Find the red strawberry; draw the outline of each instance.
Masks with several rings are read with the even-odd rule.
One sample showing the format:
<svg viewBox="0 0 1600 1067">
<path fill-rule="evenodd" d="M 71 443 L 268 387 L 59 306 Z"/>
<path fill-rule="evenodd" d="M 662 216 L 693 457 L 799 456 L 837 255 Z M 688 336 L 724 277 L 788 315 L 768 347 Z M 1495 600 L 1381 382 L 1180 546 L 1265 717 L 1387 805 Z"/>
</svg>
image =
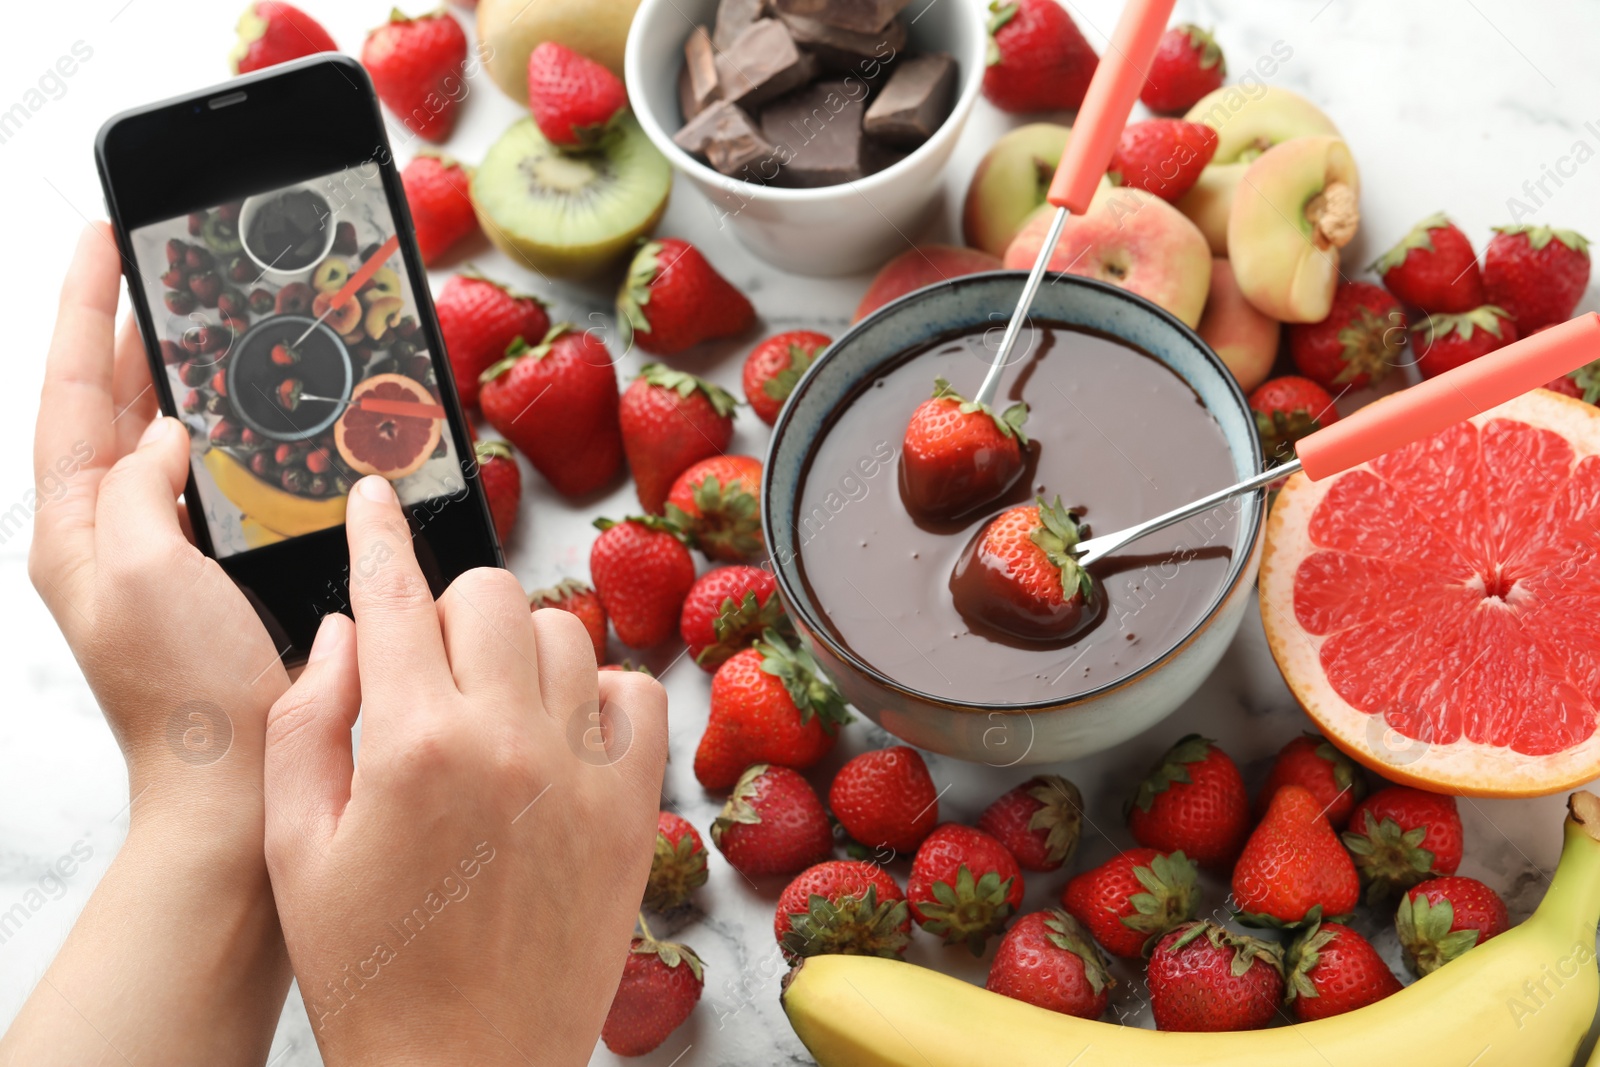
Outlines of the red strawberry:
<svg viewBox="0 0 1600 1067">
<path fill-rule="evenodd" d="M 1255 414 L 1256 425 L 1266 460 L 1282 462 L 1292 458 L 1294 442 L 1338 420 L 1339 415 L 1332 396 L 1315 382 L 1303 377 L 1285 376 L 1269 380 L 1249 395 L 1249 406 Z"/>
<path fill-rule="evenodd" d="M 902 955 L 910 941 L 910 919 L 904 895 L 892 877 L 876 864 L 853 860 L 823 862 L 801 873 L 784 889 L 777 904 L 774 927 L 777 940 L 788 960 L 823 954 L 849 954 L 894 957 Z"/>
<path fill-rule="evenodd" d="M 981 955 L 988 936 L 999 933 L 1020 904 L 1024 891 L 1024 879 L 1015 859 L 998 840 L 978 829 L 954 823 L 945 823 L 928 835 L 914 856 L 907 892 L 913 919 L 928 932 L 943 937 L 945 945 L 965 943 L 975 955 Z"/>
<path fill-rule="evenodd" d="M 1441 212 L 1417 223 L 1406 236 L 1370 266 L 1382 277 L 1384 284 L 1396 297 L 1429 313 L 1456 313 L 1468 311 L 1485 303 L 1483 281 L 1475 253 L 1468 238 Z"/>
<path fill-rule="evenodd" d="M 603 662 L 606 657 L 607 616 L 599 596 L 591 586 L 575 579 L 565 579 L 552 587 L 536 590 L 529 598 L 530 610 L 549 608 L 567 611 L 579 617 L 593 644 L 597 663 Z"/>
<path fill-rule="evenodd" d="M 812 331 L 796 330 L 777 334 L 762 341 L 749 353 L 743 367 L 742 384 L 746 399 L 757 416 L 768 425 L 774 424 L 781 409 L 796 384 L 819 352 L 833 342 L 828 336 Z"/>
<path fill-rule="evenodd" d="M 1519 326 L 1504 309 L 1494 305 L 1485 305 L 1461 314 L 1433 314 L 1411 328 L 1417 339 L 1417 367 L 1424 378 L 1430 378 L 1467 363 L 1513 342 L 1521 335 Z"/>
<path fill-rule="evenodd" d="M 1058 775 L 1038 775 L 1000 796 L 983 811 L 976 825 L 1002 842 L 1025 870 L 1046 872 L 1060 869 L 1074 854 L 1080 839 L 1083 801 L 1077 785 Z"/>
<path fill-rule="evenodd" d="M 1546 388 L 1583 401 L 1590 404 L 1600 404 L 1600 360 L 1597 360 L 1547 384 Z"/>
<path fill-rule="evenodd" d="M 395 9 L 387 23 L 369 32 L 360 57 L 372 80 L 377 96 L 413 133 L 436 143 L 448 139 L 457 119 L 467 56 L 467 40 L 458 22 L 442 10 L 410 19 Z"/>
<path fill-rule="evenodd" d="M 990 967 L 986 989 L 1052 1011 L 1087 1019 L 1098 1019 L 1108 1007 L 1111 986 L 1115 984 L 1107 970 L 1107 963 L 1087 932 L 1070 914 L 1057 910 L 1033 912 L 1021 917 L 1002 939 Z"/>
<path fill-rule="evenodd" d="M 707 863 L 708 853 L 699 834 L 689 822 L 673 812 L 661 811 L 658 816 L 658 826 L 652 862 L 643 902 L 644 907 L 659 912 L 667 912 L 686 903 L 692 891 L 707 883 L 708 876 Z"/>
<path fill-rule="evenodd" d="M 649 362 L 626 391 L 620 402 L 620 423 L 622 439 L 642 507 L 650 514 L 661 514 L 674 481 L 692 464 L 723 452 L 731 439 L 736 399 L 720 387 L 693 375 Z"/>
<path fill-rule="evenodd" d="M 1402 899 L 1395 920 L 1396 929 L 1408 967 L 1421 977 L 1429 974 L 1481 943 L 1504 932 L 1509 926 L 1508 911 L 1503 901 L 1490 887 L 1475 879 L 1459 876 L 1448 876 L 1428 880 L 1410 889 Z"/>
<path fill-rule="evenodd" d="M 646 664 L 634 664 L 631 660 L 625 659 L 619 664 L 605 664 L 598 667 L 598 671 L 605 672 L 631 672 L 640 673 L 648 677 L 654 677 L 653 673 Z"/>
<path fill-rule="evenodd" d="M 515 292 L 473 271 L 463 271 L 447 280 L 435 301 L 436 312 L 461 402 L 469 407 L 478 405 L 481 374 L 505 356 L 508 347 L 518 338 L 544 338 L 550 326 L 546 307 L 538 298 Z"/>
<path fill-rule="evenodd" d="M 708 571 L 695 581 L 684 601 L 679 620 L 679 632 L 695 662 L 710 674 L 734 654 L 748 647 L 768 629 L 787 629 L 788 622 L 777 594 L 776 580 L 769 571 L 749 566 L 727 566 Z"/>
<path fill-rule="evenodd" d="M 694 563 L 676 530 L 655 517 L 636 517 L 617 523 L 601 518 L 594 524 L 603 531 L 591 549 L 590 572 L 603 608 L 622 643 L 633 648 L 650 648 L 672 637 L 680 609 L 695 576 Z"/>
<path fill-rule="evenodd" d="M 1276 791 L 1263 818 L 1244 845 L 1231 875 L 1234 903 L 1252 925 L 1291 926 L 1346 915 L 1353 911 L 1360 898 L 1360 882 L 1354 865 L 1322 810 L 1321 801 L 1299 785 L 1286 785 Z"/>
<path fill-rule="evenodd" d="M 1076 109 L 1081 105 L 1099 60 L 1066 10 L 1055 0 L 992 0 L 990 6 L 988 61 L 982 84 L 983 94 L 999 109 L 1013 113 Z"/>
<path fill-rule="evenodd" d="M 484 371 L 480 378 L 479 406 L 487 422 L 528 457 L 533 466 L 565 497 L 582 497 L 611 483 L 621 466 L 623 455 L 617 383 L 609 352 L 595 336 L 563 323 L 552 328 L 536 346 L 530 348 L 520 336 L 507 348 L 504 358 Z"/>
<path fill-rule="evenodd" d="M 1349 818 L 1349 828 L 1342 837 L 1368 890 L 1368 901 L 1379 902 L 1398 890 L 1406 889 L 1430 877 L 1454 874 L 1462 860 L 1463 828 L 1454 798 L 1400 785 L 1383 788 L 1358 804 Z"/>
<path fill-rule="evenodd" d="M 545 137 L 553 144 L 564 147 L 591 145 L 598 141 L 614 118 L 627 107 L 627 96 L 623 84 L 608 68 L 560 44 L 547 40 L 534 48 L 528 62 L 527 77 L 530 106 L 534 120 Z"/>
<path fill-rule="evenodd" d="M 1406 340 L 1407 321 L 1395 298 L 1380 287 L 1364 282 L 1342 282 L 1337 286 L 1330 314 L 1320 323 L 1288 325 L 1289 349 L 1299 372 L 1326 389 L 1333 390 L 1346 386 L 1358 389 L 1382 380 L 1399 362 Z"/>
<path fill-rule="evenodd" d="M 1236 859 L 1250 831 L 1249 800 L 1236 764 L 1214 741 L 1192 734 L 1180 739 L 1152 768 L 1127 808 L 1129 830 L 1140 845 L 1168 852 L 1181 850 L 1198 865 L 1223 871 Z"/>
<path fill-rule="evenodd" d="M 973 626 L 990 627 L 1030 640 L 1061 640 L 1094 615 L 1095 599 L 1093 579 L 1079 566 L 1073 553 L 1080 535 L 1076 517 L 1064 509 L 1058 496 L 1054 504 L 1046 504 L 1041 496 L 1035 504 L 1012 507 L 990 520 L 974 543 L 963 554 L 950 581 L 954 606 Z"/>
<path fill-rule="evenodd" d="M 856 755 L 837 772 L 830 786 L 828 800 L 831 811 L 854 840 L 876 852 L 886 848 L 901 855 L 912 855 L 938 823 L 938 796 L 922 756 L 907 746 L 895 746 Z"/>
<path fill-rule="evenodd" d="M 643 1056 L 661 1045 L 688 1017 L 702 994 L 705 972 L 700 958 L 686 945 L 655 940 L 640 917 L 641 936 L 633 939 L 618 988 L 601 1031 L 607 1049 L 620 1056 Z"/>
<path fill-rule="evenodd" d="M 841 695 L 822 673 L 811 653 L 802 645 L 790 645 L 779 633 L 770 630 L 750 648 L 739 652 L 723 663 L 712 679 L 708 724 L 696 749 L 693 773 L 705 789 L 718 790 L 731 787 L 748 764 L 764 761 L 802 770 L 815 764 L 834 747 L 838 727 L 851 719 Z"/>
<path fill-rule="evenodd" d="M 696 546 L 710 559 L 728 562 L 749 562 L 760 558 L 765 548 L 761 524 L 759 496 L 762 474 L 761 460 L 749 456 L 721 455 L 702 460 L 689 466 L 674 481 L 665 504 L 665 514 L 689 532 Z"/>
<path fill-rule="evenodd" d="M 487 496 L 494 527 L 502 546 L 507 542 L 517 518 L 521 495 L 521 474 L 510 445 L 501 439 L 476 442 L 475 449 L 480 481 Z"/>
<path fill-rule="evenodd" d="M 1313 924 L 1300 934 L 1289 948 L 1286 965 L 1287 974 L 1285 998 L 1300 1021 L 1311 1021 L 1341 1014 L 1372 1004 L 1400 990 L 1401 985 L 1373 946 L 1352 928 L 1338 924 Z"/>
<path fill-rule="evenodd" d="M 1022 451 L 1030 443 L 1021 428 L 1028 416 L 1027 404 L 1016 403 L 998 415 L 989 407 L 964 400 L 943 377 L 935 378 L 933 395 L 913 412 L 904 435 L 901 468 L 902 493 L 909 508 L 918 515 L 938 519 L 952 519 L 982 507 L 1000 497 L 1021 475 L 1024 465 Z"/>
<path fill-rule="evenodd" d="M 1087 926 L 1098 942 L 1114 955 L 1131 958 L 1141 956 L 1151 941 L 1195 917 L 1199 898 L 1196 869 L 1181 851 L 1167 855 L 1146 847 L 1124 851 L 1102 865 L 1073 877 L 1062 891 L 1061 901 L 1064 908 Z"/>
<path fill-rule="evenodd" d="M 795 771 L 786 767 L 757 763 L 744 770 L 710 829 L 713 841 L 733 868 L 748 876 L 795 873 L 829 858 L 832 848 L 832 831 L 821 802 L 808 782 Z"/>
<path fill-rule="evenodd" d="M 1526 336 L 1544 327 L 1569 320 L 1587 288 L 1591 268 L 1587 239 L 1573 231 L 1541 226 L 1496 226 L 1496 235 L 1487 246 L 1484 259 L 1484 302 L 1503 308 L 1516 320 L 1517 336 Z"/>
<path fill-rule="evenodd" d="M 682 239 L 666 238 L 645 242 L 635 255 L 617 299 L 617 315 L 626 335 L 643 350 L 660 355 L 673 355 L 701 342 L 743 333 L 755 320 L 755 311 L 749 300 L 711 266 L 698 249 Z"/>
<path fill-rule="evenodd" d="M 1343 830 L 1356 804 L 1367 795 L 1367 783 L 1361 769 L 1350 759 L 1319 734 L 1305 733 L 1289 742 L 1279 753 L 1255 804 L 1255 813 L 1258 820 L 1263 816 L 1278 788 L 1291 784 L 1304 788 L 1315 797 L 1323 813 L 1335 830 Z"/>
<path fill-rule="evenodd" d="M 1146 191 L 1175 204 L 1194 184 L 1215 153 L 1218 142 L 1217 132 L 1211 126 L 1174 119 L 1160 118 L 1131 123 L 1123 131 L 1107 170 L 1118 184 Z"/>
<path fill-rule="evenodd" d="M 1282 947 L 1234 933 L 1210 921 L 1197 921 L 1168 932 L 1153 949 L 1146 978 L 1152 1012 L 1158 1030 L 1196 1032 L 1240 1031 L 1262 1028 L 1273 1020 L 1284 988 Z"/>
<path fill-rule="evenodd" d="M 479 226 L 470 198 L 471 169 L 447 156 L 431 153 L 420 153 L 402 170 L 401 178 L 420 254 L 425 265 L 432 265 L 439 256 Z"/>
<path fill-rule="evenodd" d="M 236 76 L 269 66 L 325 51 L 337 51 L 337 45 L 320 23 L 296 7 L 274 0 L 257 0 L 246 5 L 237 25 L 237 41 L 229 57 L 230 68 Z"/>
<path fill-rule="evenodd" d="M 1202 98 L 1222 85 L 1226 77 L 1226 62 L 1210 31 L 1186 23 L 1167 29 L 1158 44 L 1139 99 L 1152 111 L 1161 114 L 1177 114 L 1186 112 Z"/>
</svg>

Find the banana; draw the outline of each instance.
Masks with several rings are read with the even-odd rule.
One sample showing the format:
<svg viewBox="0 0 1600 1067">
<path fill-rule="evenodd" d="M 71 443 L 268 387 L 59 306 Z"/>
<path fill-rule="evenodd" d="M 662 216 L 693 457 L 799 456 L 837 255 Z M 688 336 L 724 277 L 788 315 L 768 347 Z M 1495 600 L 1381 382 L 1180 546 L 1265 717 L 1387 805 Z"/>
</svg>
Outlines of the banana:
<svg viewBox="0 0 1600 1067">
<path fill-rule="evenodd" d="M 281 539 L 314 532 L 341 524 L 344 520 L 345 500 L 341 495 L 320 501 L 301 497 L 264 482 L 247 468 L 219 449 L 213 448 L 204 454 L 202 461 L 219 491 L 245 515 Z"/>
<path fill-rule="evenodd" d="M 1087 1067 L 1366 1067 L 1401 1063 L 1483 1067 L 1563 1067 L 1573 1062 L 1600 1000 L 1600 971 L 1596 965 L 1595 936 L 1600 917 L 1600 797 L 1582 791 L 1570 797 L 1561 861 L 1543 902 L 1527 921 L 1380 1002 L 1331 1019 L 1239 1033 L 1173 1033 L 1082 1020 L 1038 1008 L 913 964 L 884 958 L 831 955 L 806 958 L 786 979 L 781 1001 L 792 1026 L 821 1067 Z"/>
</svg>

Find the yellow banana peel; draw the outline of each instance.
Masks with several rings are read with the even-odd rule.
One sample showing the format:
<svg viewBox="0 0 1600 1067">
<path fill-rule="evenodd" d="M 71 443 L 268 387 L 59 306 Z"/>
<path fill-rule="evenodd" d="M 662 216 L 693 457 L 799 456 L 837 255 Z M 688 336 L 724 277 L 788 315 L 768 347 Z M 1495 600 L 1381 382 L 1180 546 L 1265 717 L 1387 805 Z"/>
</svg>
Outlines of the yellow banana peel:
<svg viewBox="0 0 1600 1067">
<path fill-rule="evenodd" d="M 263 481 L 235 459 L 219 449 L 212 448 L 203 455 L 202 461 L 220 492 L 256 525 L 277 536 L 272 541 L 314 532 L 344 523 L 346 501 L 343 496 L 314 500 L 292 494 Z M 262 543 L 272 543 L 263 536 Z"/>
</svg>

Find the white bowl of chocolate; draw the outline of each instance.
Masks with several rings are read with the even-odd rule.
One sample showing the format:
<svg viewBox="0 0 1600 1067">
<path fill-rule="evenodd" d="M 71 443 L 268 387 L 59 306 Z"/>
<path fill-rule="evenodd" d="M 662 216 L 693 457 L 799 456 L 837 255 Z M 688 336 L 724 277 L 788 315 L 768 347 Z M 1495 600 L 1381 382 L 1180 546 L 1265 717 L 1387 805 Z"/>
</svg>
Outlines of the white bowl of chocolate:
<svg viewBox="0 0 1600 1067">
<path fill-rule="evenodd" d="M 719 217 L 752 251 L 783 270 L 833 276 L 873 268 L 902 249 L 941 186 L 942 172 L 981 86 L 986 40 L 983 4 L 968 0 L 642 0 L 632 25 L 624 63 L 633 112 L 654 144 L 709 197 Z"/>
</svg>

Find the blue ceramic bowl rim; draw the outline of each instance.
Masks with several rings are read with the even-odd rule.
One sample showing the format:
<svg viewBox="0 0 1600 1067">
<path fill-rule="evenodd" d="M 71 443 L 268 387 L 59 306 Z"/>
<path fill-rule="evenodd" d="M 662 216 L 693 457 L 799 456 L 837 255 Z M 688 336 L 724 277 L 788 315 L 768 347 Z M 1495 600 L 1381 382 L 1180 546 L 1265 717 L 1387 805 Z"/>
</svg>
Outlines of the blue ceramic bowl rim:
<svg viewBox="0 0 1600 1067">
<path fill-rule="evenodd" d="M 1250 538 L 1234 552 L 1225 580 L 1220 584 L 1216 597 L 1195 625 L 1168 649 L 1133 672 L 1066 699 L 1012 704 L 985 704 L 929 694 L 891 678 L 840 643 L 814 614 L 790 581 L 785 567 L 773 562 L 772 570 L 787 609 L 796 614 L 803 631 L 826 646 L 830 654 L 879 685 L 918 701 L 951 709 L 1026 714 L 1085 705 L 1159 670 L 1209 626 L 1237 588 L 1260 541 L 1266 516 L 1263 497 L 1250 493 L 1242 513 Z M 941 290 L 952 290 L 997 280 L 1017 281 L 1017 296 L 1028 272 L 1017 269 L 980 272 L 935 283 L 901 296 L 854 323 L 815 358 L 795 386 L 774 425 L 763 459 L 765 471 L 761 499 L 762 532 L 769 552 L 780 542 L 775 537 L 770 471 L 801 399 L 825 366 L 849 342 L 879 322 L 911 310 L 917 304 Z M 1233 375 L 1212 348 L 1193 329 L 1160 306 L 1119 286 L 1078 275 L 1048 272 L 1045 283 L 1086 289 L 1159 319 L 1195 347 L 1245 419 L 1253 422 L 1246 396 Z M 1253 434 L 1248 437 L 1251 469 L 1261 470 L 1264 459 L 1259 440 Z M 820 436 L 806 447 L 801 468 L 814 452 Z M 1175 373 L 1179 373 L 1165 358 L 1152 353 Z M 902 354 L 898 352 L 879 363 L 885 365 Z M 794 551 L 796 568 L 800 552 Z"/>
</svg>

